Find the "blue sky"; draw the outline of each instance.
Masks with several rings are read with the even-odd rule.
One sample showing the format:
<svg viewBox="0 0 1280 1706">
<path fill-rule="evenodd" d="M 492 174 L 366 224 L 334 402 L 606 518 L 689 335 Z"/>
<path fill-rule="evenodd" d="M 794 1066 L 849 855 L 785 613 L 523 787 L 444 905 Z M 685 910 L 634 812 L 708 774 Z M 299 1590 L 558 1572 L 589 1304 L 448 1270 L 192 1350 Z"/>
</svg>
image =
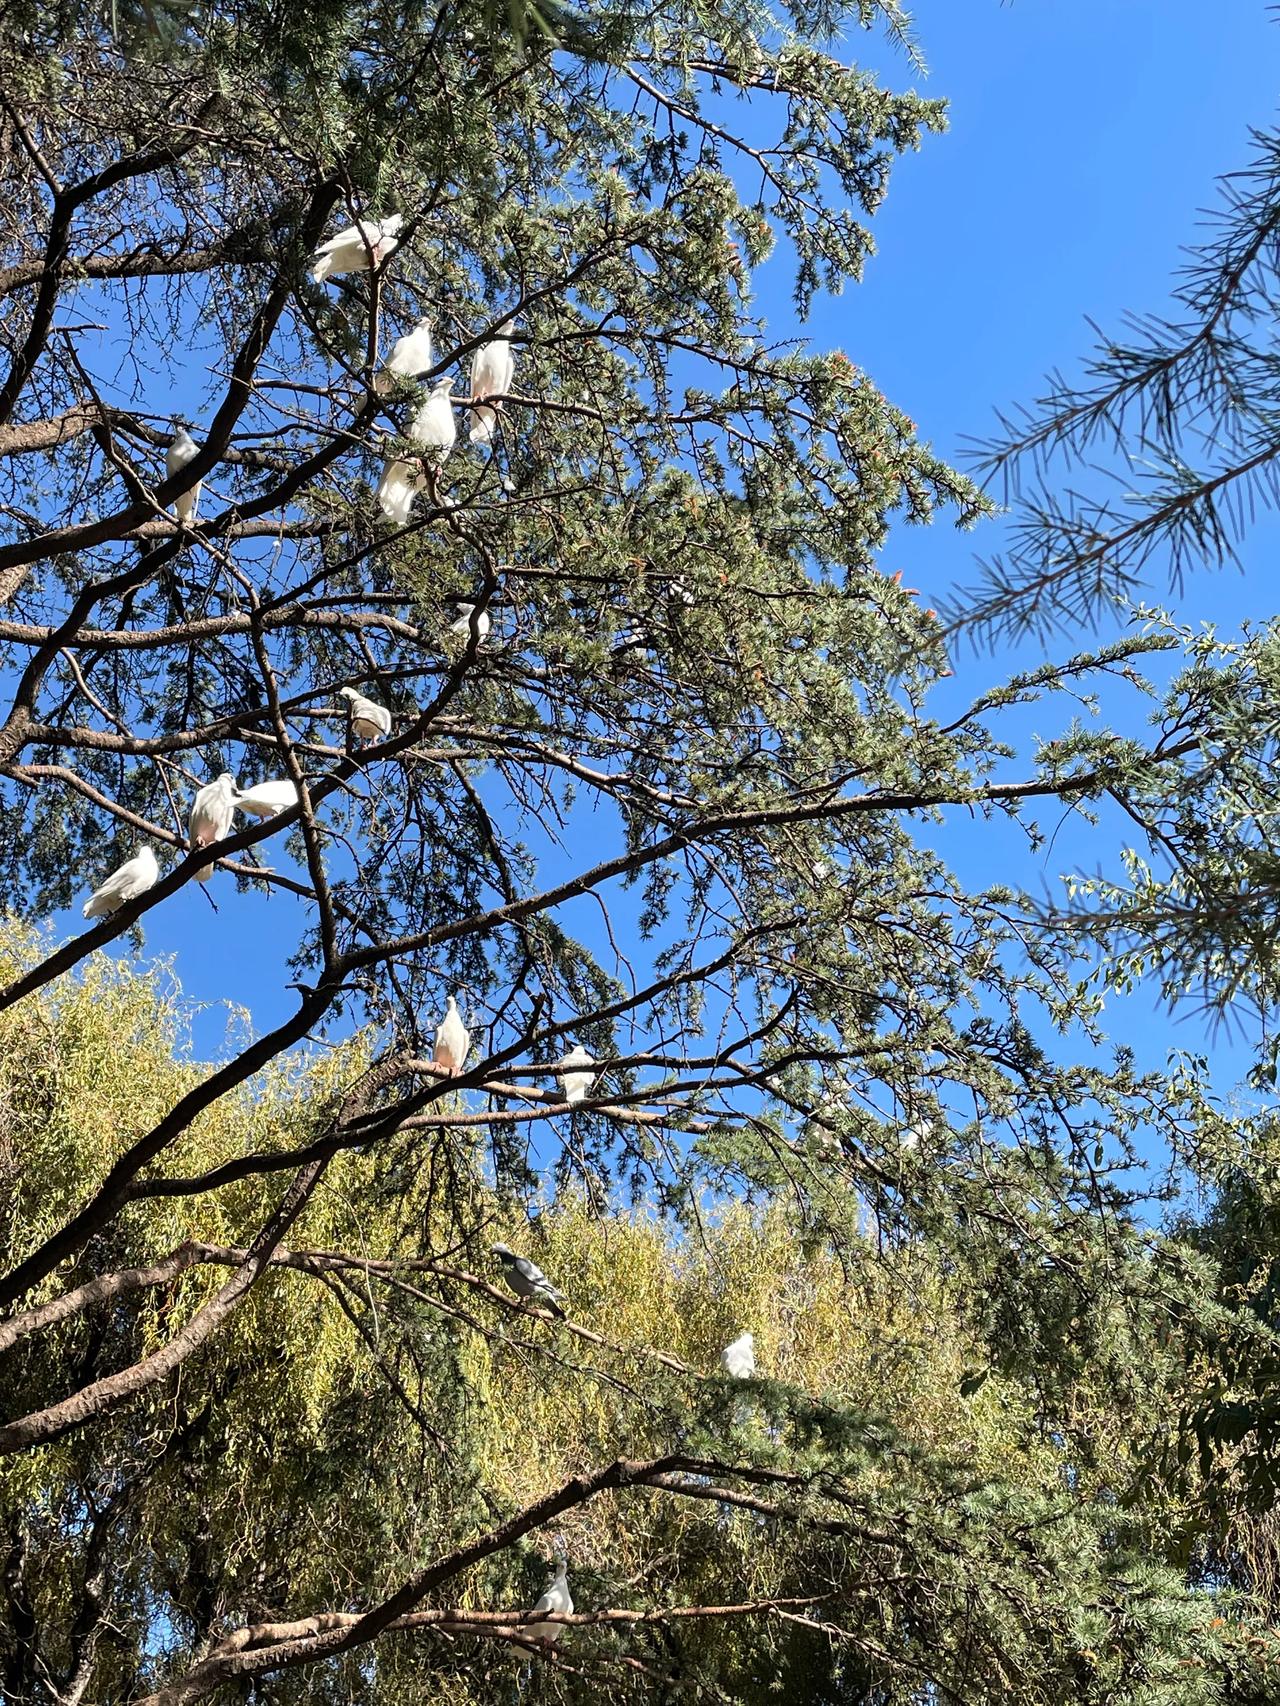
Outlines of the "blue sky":
<svg viewBox="0 0 1280 1706">
<path fill-rule="evenodd" d="M 995 409 L 1033 398 L 1048 367 L 1071 368 L 1091 340 L 1084 316 L 1114 326 L 1127 309 L 1160 310 L 1183 245 L 1195 239 L 1198 210 L 1214 202 L 1214 177 L 1246 163 L 1249 125 L 1271 121 L 1280 62 L 1280 33 L 1261 0 L 1220 0 L 1212 9 L 1179 0 L 923 0 L 915 16 L 930 75 L 917 86 L 950 102 L 950 131 L 898 165 L 874 231 L 879 251 L 862 286 L 818 304 L 804 332 L 818 347 L 843 347 L 946 457 L 961 458 L 966 439 L 990 431 Z M 171 958 L 186 997 L 200 1004 L 193 1035 L 200 1053 L 220 1054 L 244 1037 L 234 1009 L 244 1008 L 263 1029 L 292 1008 L 286 963 L 297 929 L 296 903 L 287 896 L 239 895 L 223 873 L 209 886 L 222 911 L 216 916 L 205 894 L 191 884 L 147 918 L 147 954 Z M 991 880 L 994 856 L 1020 861 L 1007 875 L 1038 892 L 1067 869 L 1113 865 L 1117 843 L 1109 826 L 1095 839 L 1067 826 L 1047 856 L 1032 861 L 1018 841 L 952 821 L 935 841 L 963 878 L 978 887 Z M 972 573 L 972 553 L 997 548 L 999 523 L 966 536 L 945 523 L 928 530 L 900 529 L 884 554 L 886 569 L 904 568 L 927 604 Z M 1257 598 L 1255 581 L 1232 571 L 1193 577 L 1177 607 L 1186 620 L 1212 619 L 1230 630 L 1245 616 L 1271 614 L 1270 594 Z M 1148 1060 L 1162 1060 L 1166 1041 L 1199 1047 L 1203 1033 L 1193 1019 L 1172 1028 L 1143 999 L 1109 1011 L 1113 1033 L 1141 1044 Z M 962 654 L 932 709 L 941 715 L 1041 650 L 1033 645 L 1015 657 Z M 759 305 L 777 338 L 796 332 L 785 260 L 781 256 L 758 276 Z M 905 60 L 886 45 L 861 35 L 846 43 L 847 55 L 878 68 L 898 88 L 917 80 Z M 1224 1089 L 1247 1065 L 1246 1055 L 1219 1036 L 1214 1076 Z M 1024 717 L 1020 730 L 1053 735 L 1067 713 L 1058 705 Z M 1246 557 L 1265 564 L 1280 531 L 1265 520 Z"/>
<path fill-rule="evenodd" d="M 939 452 L 963 464 L 966 441 L 995 431 L 995 410 L 1034 400 L 1050 367 L 1072 372 L 1094 339 L 1084 317 L 1114 329 L 1127 311 L 1159 312 L 1205 209 L 1216 204 L 1215 178 L 1247 164 L 1250 127 L 1272 123 L 1280 79 L 1280 29 L 1261 0 L 1224 0 L 1210 8 L 1175 0 L 965 0 L 923 0 L 914 11 L 929 70 L 920 91 L 948 100 L 950 131 L 898 166 L 875 229 L 879 251 L 860 290 L 819 306 L 810 330 L 818 343 L 839 343 L 914 420 Z M 1068 870 L 1112 868 L 1123 837 L 1114 819 L 1092 834 L 1068 819 L 1046 853 L 1033 859 L 1019 839 L 952 815 L 934 841 L 963 879 L 976 886 L 991 881 L 999 858 L 1012 857 L 1022 886 L 1041 893 Z M 1280 523 L 1262 515 L 1241 555 L 1255 573 L 1208 569 L 1191 577 L 1178 597 L 1154 579 L 1147 599 L 1169 605 L 1188 625 L 1211 621 L 1226 635 L 1277 610 L 1265 568 L 1280 542 Z M 1153 1065 L 1171 1048 L 1209 1049 L 1216 1088 L 1226 1092 L 1253 1061 L 1247 1040 L 1219 1028 L 1210 1034 L 1190 1007 L 1170 1016 L 1144 995 L 1107 1004 L 1106 1029 Z M 945 525 L 897 532 L 884 556 L 929 603 L 972 575 L 972 555 L 999 549 L 999 521 L 965 535 Z M 987 656 L 958 651 L 955 678 L 928 702 L 935 715 L 968 702 L 993 674 L 1077 649 L 1076 643 L 1050 640 Z M 1056 734 L 1067 708 L 1052 701 L 1019 716 L 1019 733 Z M 1132 701 L 1112 711 L 1123 723 L 1137 707 Z"/>
</svg>

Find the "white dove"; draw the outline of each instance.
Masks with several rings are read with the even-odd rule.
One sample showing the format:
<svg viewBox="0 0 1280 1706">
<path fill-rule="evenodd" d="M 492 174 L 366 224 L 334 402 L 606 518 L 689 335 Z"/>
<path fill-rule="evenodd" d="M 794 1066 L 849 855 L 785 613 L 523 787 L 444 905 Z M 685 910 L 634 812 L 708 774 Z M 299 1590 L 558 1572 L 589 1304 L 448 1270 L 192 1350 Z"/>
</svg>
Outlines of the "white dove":
<svg viewBox="0 0 1280 1706">
<path fill-rule="evenodd" d="M 362 739 L 371 740 L 390 735 L 392 728 L 392 715 L 386 707 L 362 695 L 349 686 L 338 689 L 338 695 L 349 702 L 351 730 Z"/>
<path fill-rule="evenodd" d="M 166 453 L 166 476 L 171 478 L 192 461 L 199 454 L 199 448 L 184 425 L 178 424 L 175 435 Z M 203 481 L 197 481 L 189 489 L 178 494 L 174 502 L 175 515 L 181 524 L 188 525 L 194 520 Z"/>
<path fill-rule="evenodd" d="M 378 486 L 376 496 L 383 515 L 397 526 L 404 526 L 408 523 L 415 495 L 426 487 L 426 478 L 416 464 L 401 460 L 395 460 L 387 464 Z"/>
<path fill-rule="evenodd" d="M 457 614 L 456 618 L 449 626 L 448 633 L 470 638 L 472 625 L 472 616 L 476 608 L 474 604 L 467 602 L 459 602 L 455 607 Z M 479 642 L 483 643 L 490 633 L 492 624 L 488 610 L 482 610 L 476 620 L 475 626 Z"/>
<path fill-rule="evenodd" d="M 457 428 L 450 397 L 453 381 L 447 375 L 436 383 L 427 399 L 416 412 L 406 435 L 425 452 L 429 452 L 436 467 L 442 467 L 456 440 Z M 415 495 L 426 487 L 426 476 L 418 462 L 397 458 L 386 466 L 376 495 L 384 516 L 400 527 L 407 523 Z"/>
<path fill-rule="evenodd" d="M 754 1336 L 752 1332 L 745 1332 L 722 1349 L 720 1359 L 721 1365 L 726 1373 L 735 1378 L 749 1378 L 755 1374 Z"/>
<path fill-rule="evenodd" d="M 550 1585 L 532 1608 L 533 1612 L 545 1612 L 570 1615 L 574 1612 L 574 1604 L 567 1582 L 567 1562 L 562 1556 L 556 1559 L 554 1578 Z M 564 1626 L 557 1623 L 541 1622 L 527 1625 L 524 1632 L 530 1639 L 551 1644 L 557 1641 L 562 1633 Z"/>
<path fill-rule="evenodd" d="M 394 388 L 397 377 L 409 380 L 420 379 L 429 372 L 434 362 L 432 331 L 430 317 L 423 317 L 410 332 L 402 336 L 396 341 L 391 353 L 374 378 L 374 389 L 381 395 L 388 395 Z"/>
<path fill-rule="evenodd" d="M 570 1070 L 574 1068 L 589 1068 L 595 1065 L 594 1057 L 581 1045 L 577 1045 L 565 1055 L 560 1064 L 559 1075 L 566 1103 L 572 1106 L 582 1102 L 590 1095 L 597 1075 L 591 1070 Z"/>
<path fill-rule="evenodd" d="M 905 1131 L 899 1134 L 899 1147 L 906 1152 L 919 1148 L 922 1143 L 928 1143 L 935 1131 L 935 1121 L 926 1117 L 917 1120 L 908 1125 Z"/>
<path fill-rule="evenodd" d="M 470 1036 L 459 1015 L 456 997 L 451 995 L 448 999 L 446 1015 L 436 1031 L 432 1063 L 443 1076 L 454 1076 L 462 1072 L 470 1047 Z"/>
<path fill-rule="evenodd" d="M 203 848 L 223 839 L 231 831 L 238 788 L 234 776 L 225 772 L 219 775 L 214 782 L 200 789 L 195 796 L 189 820 L 190 845 L 192 850 Z M 195 872 L 196 880 L 206 883 L 215 869 L 211 863 Z"/>
<path fill-rule="evenodd" d="M 265 781 L 238 792 L 234 802 L 235 808 L 253 817 L 267 819 L 289 809 L 298 802 L 298 790 L 293 782 L 283 779 Z"/>
<path fill-rule="evenodd" d="M 129 901 L 148 891 L 158 881 L 159 871 L 155 855 L 149 845 L 144 844 L 131 858 L 122 863 L 100 887 L 96 889 L 84 906 L 82 915 L 87 919 L 107 916 L 117 911 Z"/>
<path fill-rule="evenodd" d="M 504 334 L 477 349 L 473 358 L 471 377 L 471 400 L 469 441 L 474 444 L 488 443 L 492 438 L 498 412 L 497 408 L 483 405 L 482 400 L 489 397 L 502 397 L 510 391 L 514 370 L 514 355 L 509 336 Z"/>
<path fill-rule="evenodd" d="M 417 411 L 410 425 L 408 436 L 423 449 L 432 453 L 437 466 L 443 465 L 457 438 L 457 427 L 451 400 L 453 380 L 447 375 L 436 381 L 426 400 Z"/>
<path fill-rule="evenodd" d="M 319 246 L 314 253 L 312 277 L 319 284 L 332 275 L 369 270 L 390 256 L 398 246 L 398 233 L 403 223 L 403 216 L 394 213 L 379 221 L 359 220 Z"/>
</svg>

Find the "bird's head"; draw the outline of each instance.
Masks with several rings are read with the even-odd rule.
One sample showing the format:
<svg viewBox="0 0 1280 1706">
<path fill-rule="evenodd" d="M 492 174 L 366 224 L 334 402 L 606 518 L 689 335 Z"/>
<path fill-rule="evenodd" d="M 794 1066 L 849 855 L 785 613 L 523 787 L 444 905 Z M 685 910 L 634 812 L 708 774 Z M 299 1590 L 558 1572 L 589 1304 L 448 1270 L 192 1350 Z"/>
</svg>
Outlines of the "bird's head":
<svg viewBox="0 0 1280 1706">
<path fill-rule="evenodd" d="M 232 773 L 223 771 L 216 779 L 219 786 L 234 792 L 238 792 L 238 784 L 235 777 Z"/>
<path fill-rule="evenodd" d="M 404 224 L 404 216 L 394 212 L 381 219 L 380 224 L 381 230 L 384 235 L 397 235 Z"/>
<path fill-rule="evenodd" d="M 356 690 L 348 686 L 338 689 L 338 696 L 350 702 L 352 702 L 358 698 Z"/>
<path fill-rule="evenodd" d="M 451 393 L 454 381 L 452 376 L 446 375 L 436 381 L 432 388 L 431 396 L 436 397 L 442 397 L 447 396 Z"/>
<path fill-rule="evenodd" d="M 504 1263 L 515 1261 L 514 1252 L 505 1244 L 497 1243 L 491 1247 L 491 1254 Z"/>
</svg>

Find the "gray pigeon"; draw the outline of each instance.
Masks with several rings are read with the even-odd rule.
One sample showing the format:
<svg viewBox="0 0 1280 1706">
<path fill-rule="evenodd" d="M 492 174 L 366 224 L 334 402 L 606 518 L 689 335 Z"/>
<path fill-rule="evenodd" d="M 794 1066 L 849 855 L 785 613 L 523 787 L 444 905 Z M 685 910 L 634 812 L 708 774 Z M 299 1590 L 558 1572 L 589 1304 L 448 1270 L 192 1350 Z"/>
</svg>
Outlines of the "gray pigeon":
<svg viewBox="0 0 1280 1706">
<path fill-rule="evenodd" d="M 491 1253 L 502 1262 L 504 1277 L 509 1288 L 519 1296 L 532 1301 L 548 1309 L 561 1320 L 567 1318 L 559 1303 L 564 1294 L 548 1280 L 539 1267 L 529 1259 L 516 1255 L 506 1244 L 494 1244 Z"/>
</svg>

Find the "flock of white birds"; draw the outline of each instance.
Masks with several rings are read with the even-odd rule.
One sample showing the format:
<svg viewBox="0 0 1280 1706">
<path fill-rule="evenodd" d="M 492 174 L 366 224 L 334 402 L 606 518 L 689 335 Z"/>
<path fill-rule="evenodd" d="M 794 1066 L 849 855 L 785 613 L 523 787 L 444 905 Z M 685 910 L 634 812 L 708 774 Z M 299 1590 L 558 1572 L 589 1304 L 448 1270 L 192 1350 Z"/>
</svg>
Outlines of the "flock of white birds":
<svg viewBox="0 0 1280 1706">
<path fill-rule="evenodd" d="M 439 471 L 457 441 L 450 376 L 439 377 L 414 415 L 406 435 L 423 456 L 389 460 L 376 494 L 383 515 L 399 526 L 408 522 L 414 499 L 428 485 L 427 463 Z M 242 790 L 231 773 L 224 772 L 196 793 L 189 819 L 190 849 L 210 847 L 230 834 L 236 812 L 264 820 L 292 808 L 300 799 L 294 782 L 272 779 Z M 312 275 L 317 284 L 342 273 L 368 271 L 378 266 L 397 249 L 403 218 L 393 214 L 379 221 L 359 220 L 320 246 L 314 254 Z M 472 360 L 469 442 L 489 444 L 497 423 L 497 400 L 509 393 L 515 367 L 509 335 L 500 335 L 477 349 Z M 397 341 L 373 381 L 379 396 L 392 395 L 399 382 L 423 382 L 435 364 L 431 322 L 425 318 Z M 86 919 L 108 916 L 155 885 L 160 873 L 152 848 L 144 846 L 97 889 L 83 908 Z M 493 1247 L 511 1291 L 564 1319 L 563 1296 L 535 1263 L 500 1244 Z M 463 1073 L 472 1042 L 452 994 L 436 1032 L 430 1066 L 444 1078 Z M 581 1045 L 573 1046 L 556 1069 L 565 1104 L 572 1108 L 588 1100 L 597 1082 L 594 1057 Z M 386 739 L 394 727 L 390 710 L 351 687 L 342 687 L 352 733 L 364 741 Z M 724 1347 L 719 1361 L 731 1378 L 750 1379 L 756 1371 L 753 1333 L 745 1332 Z M 566 1615 L 574 1611 L 565 1558 L 556 1559 L 554 1577 L 532 1611 Z M 448 632 L 484 642 L 492 627 L 488 612 L 462 602 Z M 173 478 L 198 455 L 199 448 L 185 425 L 180 425 L 166 455 L 166 474 Z M 175 516 L 189 526 L 196 516 L 202 484 L 198 481 L 175 498 Z M 561 1623 L 543 1622 L 528 1625 L 525 1632 L 533 1640 L 553 1644 L 563 1631 Z M 196 871 L 197 881 L 207 882 L 215 869 L 211 863 Z"/>
<path fill-rule="evenodd" d="M 414 496 L 425 487 L 424 459 L 440 467 L 456 440 L 450 378 L 439 379 L 414 417 L 408 436 L 426 457 L 388 462 L 377 494 L 384 513 L 399 525 L 407 521 Z M 197 792 L 190 815 L 189 838 L 192 850 L 212 845 L 230 833 L 236 811 L 261 819 L 286 811 L 298 803 L 298 788 L 287 780 L 269 780 L 242 790 L 233 776 L 225 772 Z M 316 282 L 377 267 L 398 248 L 403 216 L 391 215 L 379 220 L 359 220 L 320 246 L 314 253 L 312 275 Z M 470 441 L 488 444 L 496 427 L 498 408 L 490 399 L 501 399 L 509 390 L 515 365 L 509 336 L 503 334 L 476 349 L 472 364 Z M 160 877 L 155 854 L 146 845 L 111 874 L 83 906 L 86 919 L 106 917 L 149 890 Z M 416 382 L 428 375 L 434 363 L 431 323 L 426 317 L 396 343 L 373 383 L 380 396 L 394 392 L 398 381 Z M 348 686 L 337 691 L 348 702 L 350 730 L 361 740 L 374 741 L 389 737 L 394 723 L 389 709 Z M 459 603 L 448 633 L 483 643 L 491 631 L 491 616 L 471 603 Z M 166 454 L 166 475 L 172 479 L 200 453 L 186 425 L 180 422 Z M 202 480 L 176 496 L 173 510 L 180 523 L 191 526 L 197 514 Z M 213 874 L 211 863 L 195 873 L 202 884 Z"/>
<path fill-rule="evenodd" d="M 384 515 L 398 526 L 407 524 L 415 497 L 428 485 L 427 466 L 440 470 L 458 438 L 452 402 L 453 379 L 447 375 L 437 379 L 411 421 L 406 435 L 422 455 L 413 459 L 397 458 L 387 462 L 376 496 Z M 358 220 L 319 247 L 313 258 L 312 277 L 318 284 L 340 274 L 368 271 L 381 265 L 399 246 L 403 216 L 391 215 L 379 220 Z M 514 357 L 509 334 L 501 333 L 475 350 L 471 368 L 469 441 L 474 444 L 490 443 L 497 423 L 498 409 L 490 399 L 499 399 L 509 393 L 514 372 Z M 399 381 L 421 383 L 435 366 L 431 321 L 424 316 L 410 332 L 399 338 L 373 381 L 379 395 L 391 395 Z"/>
</svg>

